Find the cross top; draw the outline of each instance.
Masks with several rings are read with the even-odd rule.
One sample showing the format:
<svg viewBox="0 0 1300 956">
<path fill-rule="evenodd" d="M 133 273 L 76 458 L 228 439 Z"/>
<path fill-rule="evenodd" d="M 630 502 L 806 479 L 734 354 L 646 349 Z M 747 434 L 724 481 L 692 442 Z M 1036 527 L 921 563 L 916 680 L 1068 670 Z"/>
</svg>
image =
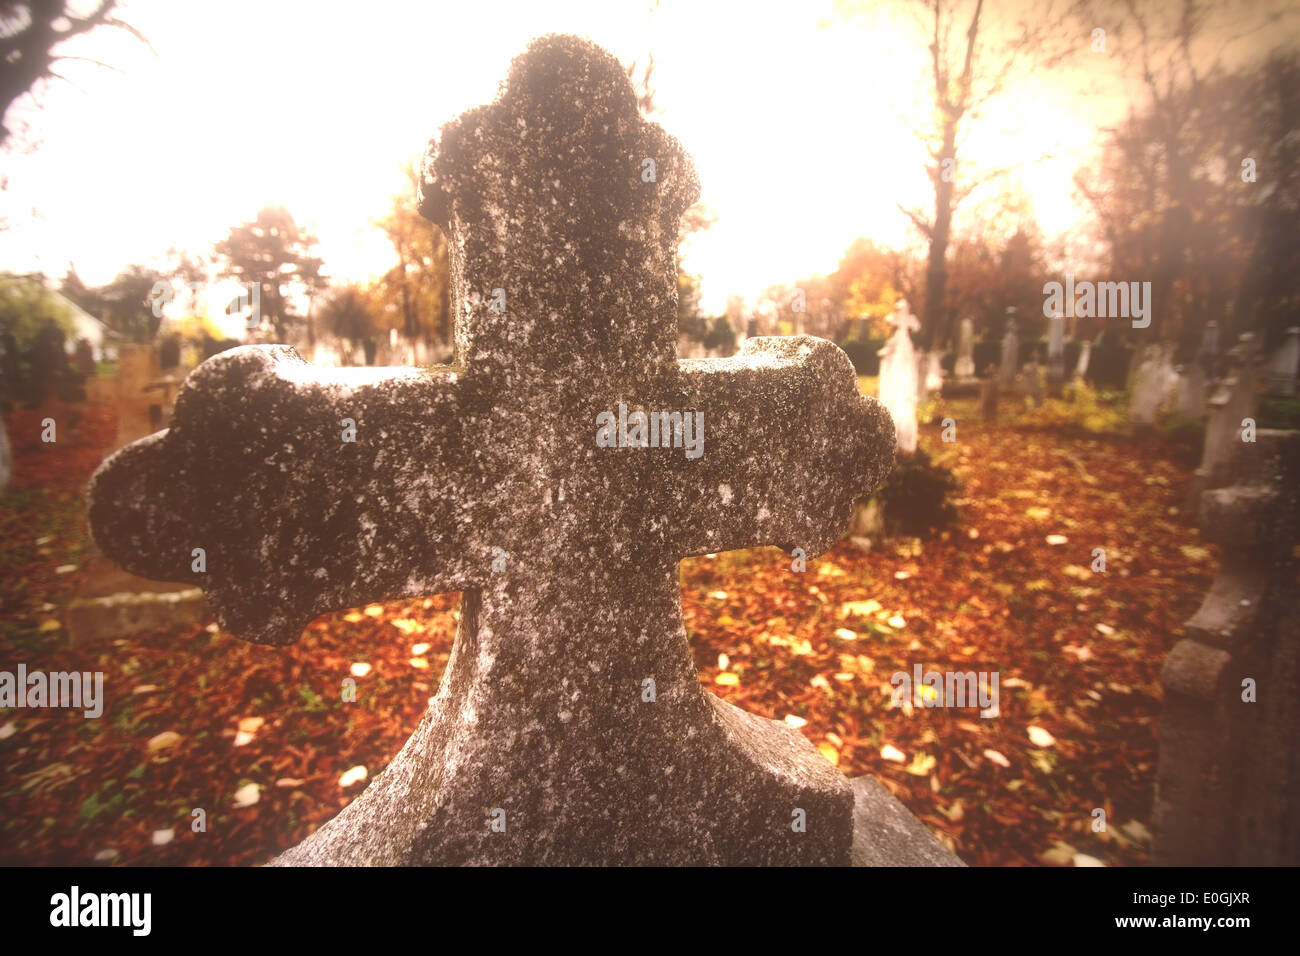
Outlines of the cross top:
<svg viewBox="0 0 1300 956">
<path fill-rule="evenodd" d="M 676 343 L 676 253 L 679 217 L 700 195 L 693 163 L 675 139 L 639 116 L 633 92 L 619 63 L 608 53 L 572 36 L 549 36 L 536 41 L 515 62 L 498 99 L 447 124 L 431 144 L 423 164 L 420 197 L 422 213 L 447 231 L 451 251 L 457 346 L 460 362 L 493 364 L 510 376 L 540 374 L 585 386 L 587 369 L 601 374 L 643 374 L 674 362 Z"/>
<path fill-rule="evenodd" d="M 282 860 L 286 862 L 847 862 L 852 829 L 849 785 L 794 730 L 732 708 L 701 689 L 682 625 L 677 565 L 684 556 L 768 544 L 816 555 L 838 540 L 854 500 L 874 489 L 893 462 L 894 426 L 880 404 L 858 395 L 852 366 L 837 347 L 809 336 L 750 339 L 731 360 L 674 360 L 676 220 L 699 192 L 691 164 L 675 141 L 637 115 L 630 85 L 614 58 L 581 39 L 547 36 L 517 59 L 499 99 L 448 124 L 423 165 L 421 208 L 450 235 L 457 364 L 427 369 L 316 369 L 282 346 L 241 348 L 213 357 L 192 373 L 178 398 L 171 428 L 131 445 L 103 465 L 91 483 L 91 525 L 106 554 L 138 574 L 202 585 L 222 624 L 243 638 L 273 644 L 291 643 L 315 615 L 368 602 L 463 590 L 460 630 L 438 694 L 407 746 L 356 801 Z M 795 809 L 818 823 L 796 836 L 789 823 Z M 501 831 L 485 822 L 497 809 L 508 822 Z"/>
</svg>

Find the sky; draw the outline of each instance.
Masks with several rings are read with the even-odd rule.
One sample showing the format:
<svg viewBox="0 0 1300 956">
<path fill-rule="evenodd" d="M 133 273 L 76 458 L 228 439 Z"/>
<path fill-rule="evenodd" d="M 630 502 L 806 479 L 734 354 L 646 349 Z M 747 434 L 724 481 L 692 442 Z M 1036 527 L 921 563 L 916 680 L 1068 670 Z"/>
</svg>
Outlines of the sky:
<svg viewBox="0 0 1300 956">
<path fill-rule="evenodd" d="M 28 125 L 34 151 L 0 156 L 8 182 L 0 206 L 11 227 L 0 233 L 0 268 L 62 275 L 71 261 L 87 284 L 107 283 L 126 263 L 156 263 L 169 246 L 203 251 L 266 204 L 283 204 L 318 237 L 327 272 L 335 279 L 364 281 L 389 269 L 395 254 L 374 223 L 403 185 L 400 164 L 419 155 L 443 122 L 493 97 L 511 59 L 535 36 L 554 31 L 587 35 L 627 64 L 653 51 L 657 119 L 695 159 L 706 203 L 719 220 L 682 249 L 685 270 L 703 277 L 703 307 L 721 313 L 729 293 L 753 300 L 769 285 L 833 271 L 851 240 L 862 235 L 894 247 L 917 241 L 895 201 L 927 209 L 934 202 L 921 148 L 903 118 L 928 118 L 925 36 L 885 2 L 871 18 L 846 21 L 826 1 L 733 3 L 663 0 L 652 12 L 647 1 L 402 3 L 374 0 L 363 5 L 236 0 L 215 4 L 128 0 L 120 16 L 147 36 L 152 50 L 123 31 L 100 31 L 67 43 L 66 51 L 112 64 L 115 71 L 76 61 L 59 67 L 66 77 L 14 109 Z M 1129 106 L 1120 94 L 1078 96 L 1078 81 L 1061 75 L 1019 84 L 979 126 L 970 154 L 991 167 L 1024 162 L 1019 177 L 1045 235 L 1076 229 L 1082 212 L 1073 195 L 1072 174 L 1103 123 L 1119 119 Z"/>
</svg>

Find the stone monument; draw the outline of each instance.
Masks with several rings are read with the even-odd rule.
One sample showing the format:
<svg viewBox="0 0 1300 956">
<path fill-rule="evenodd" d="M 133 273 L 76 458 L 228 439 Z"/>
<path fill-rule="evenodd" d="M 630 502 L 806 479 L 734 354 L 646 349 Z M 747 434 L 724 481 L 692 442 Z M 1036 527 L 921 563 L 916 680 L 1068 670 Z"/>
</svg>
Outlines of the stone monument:
<svg viewBox="0 0 1300 956">
<path fill-rule="evenodd" d="M 420 210 L 449 236 L 457 362 L 433 368 L 315 368 L 284 346 L 244 347 L 215 356 L 193 372 L 178 398 L 172 427 L 124 449 L 97 472 L 91 488 L 91 525 L 106 552 L 137 573 L 200 584 L 225 628 L 252 642 L 286 645 L 318 614 L 363 603 L 462 590 L 459 632 L 438 693 L 404 749 L 340 815 L 278 859 L 283 864 L 734 864 L 959 863 L 872 780 L 846 781 L 796 730 L 731 706 L 702 689 L 682 624 L 677 562 L 686 556 L 767 544 L 817 555 L 838 540 L 853 506 L 882 480 L 893 462 L 894 426 L 881 404 L 858 394 L 852 364 L 833 344 L 811 337 L 751 338 L 732 359 L 676 358 L 676 225 L 699 192 L 692 162 L 675 140 L 639 116 L 632 88 L 618 61 L 585 40 L 550 35 L 516 59 L 498 99 L 447 124 L 422 164 Z"/>
</svg>

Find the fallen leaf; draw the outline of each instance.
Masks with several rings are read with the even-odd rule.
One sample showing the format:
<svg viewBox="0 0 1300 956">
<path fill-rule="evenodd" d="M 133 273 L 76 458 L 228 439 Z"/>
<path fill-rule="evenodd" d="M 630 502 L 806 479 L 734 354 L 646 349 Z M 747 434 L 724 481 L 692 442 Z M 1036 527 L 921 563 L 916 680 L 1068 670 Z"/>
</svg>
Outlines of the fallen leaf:
<svg viewBox="0 0 1300 956">
<path fill-rule="evenodd" d="M 807 720 L 796 715 L 791 714 L 784 717 L 784 723 L 785 723 L 792 728 L 797 729 L 807 726 L 808 722 Z"/>
<path fill-rule="evenodd" d="M 152 836 L 152 844 L 155 846 L 161 846 L 169 844 L 174 839 L 175 833 L 175 829 L 167 829 L 163 830 L 154 830 Z"/>
<path fill-rule="evenodd" d="M 736 673 L 725 672 L 717 674 L 714 679 L 715 683 L 722 686 L 737 686 L 740 682 L 739 676 Z"/>
<path fill-rule="evenodd" d="M 991 762 L 1003 768 L 1010 768 L 1010 761 L 999 751 L 992 749 L 985 749 L 982 754 Z"/>
<path fill-rule="evenodd" d="M 841 609 L 841 617 L 858 616 L 867 616 L 882 610 L 882 605 L 877 601 L 873 599 L 864 601 L 853 601 L 842 604 Z"/>
<path fill-rule="evenodd" d="M 353 677 L 361 678 L 366 676 L 372 671 L 372 665 L 365 662 L 353 662 L 350 667 L 350 672 Z"/>
<path fill-rule="evenodd" d="M 1028 726 L 1027 731 L 1028 737 L 1033 744 L 1038 747 L 1051 747 L 1055 745 L 1056 741 L 1052 734 L 1043 728 L 1035 726 Z"/>
<path fill-rule="evenodd" d="M 1135 841 L 1141 843 L 1150 844 L 1153 838 L 1151 833 L 1139 820 L 1134 820 L 1120 827 L 1121 832 L 1128 836 Z"/>
<path fill-rule="evenodd" d="M 357 765 L 344 772 L 340 777 L 338 782 L 340 787 L 347 788 L 365 780 L 368 772 L 364 765 Z"/>
<path fill-rule="evenodd" d="M 380 617 L 383 613 L 383 606 L 380 604 L 370 604 L 364 608 L 364 615 L 372 617 Z"/>
<path fill-rule="evenodd" d="M 430 650 L 432 645 L 428 643 L 423 642 L 415 644 L 411 647 L 411 654 L 414 656 L 421 656 L 426 654 Z"/>
<path fill-rule="evenodd" d="M 1061 841 L 1056 841 L 1050 848 L 1039 855 L 1039 861 L 1050 865 L 1067 866 L 1072 865 L 1078 851 L 1070 845 Z"/>
<path fill-rule="evenodd" d="M 1081 853 L 1075 853 L 1072 859 L 1073 865 L 1077 867 L 1105 867 L 1106 864 L 1094 857 Z"/>
<path fill-rule="evenodd" d="M 250 734 L 255 734 L 265 722 L 264 717 L 247 717 L 242 719 L 238 723 L 238 730 Z"/>
<path fill-rule="evenodd" d="M 180 742 L 184 738 L 179 733 L 172 731 L 164 731 L 149 739 L 147 743 L 147 749 L 152 753 L 174 746 Z"/>
<path fill-rule="evenodd" d="M 839 754 L 833 745 L 824 742 L 817 745 L 818 752 L 833 765 L 838 765 L 839 759 Z"/>
<path fill-rule="evenodd" d="M 904 769 L 907 773 L 917 776 L 928 776 L 936 765 L 937 761 L 934 756 L 921 752 L 914 755 L 912 762 Z"/>
<path fill-rule="evenodd" d="M 254 783 L 248 783 L 235 792 L 234 799 L 234 805 L 239 808 L 243 808 L 255 805 L 260 801 L 260 787 Z"/>
<path fill-rule="evenodd" d="M 887 744 L 881 749 L 880 754 L 882 759 L 894 762 L 902 763 L 906 762 L 906 757 L 904 753 L 893 746 Z"/>
<path fill-rule="evenodd" d="M 847 641 L 856 641 L 858 636 L 855 631 L 845 628 L 838 628 L 834 633 L 835 637 Z"/>
</svg>

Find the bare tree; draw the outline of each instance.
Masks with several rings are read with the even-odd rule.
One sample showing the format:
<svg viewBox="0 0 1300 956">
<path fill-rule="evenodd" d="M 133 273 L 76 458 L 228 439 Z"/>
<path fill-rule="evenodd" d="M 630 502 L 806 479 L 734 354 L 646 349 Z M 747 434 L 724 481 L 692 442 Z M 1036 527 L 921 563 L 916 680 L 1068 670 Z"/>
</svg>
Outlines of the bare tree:
<svg viewBox="0 0 1300 956">
<path fill-rule="evenodd" d="M 984 168 L 963 159 L 959 170 L 958 157 L 965 130 L 982 117 L 985 107 L 1015 82 L 1023 81 L 1030 71 L 1041 72 L 1057 66 L 1079 46 L 1079 37 L 1071 37 L 1054 0 L 1022 6 L 1025 15 L 1008 22 L 1010 5 L 1000 3 L 992 6 L 1003 18 L 992 25 L 983 0 L 912 0 L 918 24 L 928 38 L 929 78 L 934 106 L 933 121 L 928 125 L 907 124 L 928 149 L 927 174 L 933 185 L 935 201 L 931 211 L 897 205 L 925 238 L 929 248 L 921 316 L 921 347 L 929 351 L 950 339 L 954 318 L 946 313 L 947 257 L 954 215 L 959 205 L 979 187 L 1010 174 L 1031 160 L 1000 168 Z"/>
<path fill-rule="evenodd" d="M 124 29 L 148 45 L 147 41 L 139 31 L 116 16 L 117 0 L 98 0 L 87 12 L 82 5 L 62 0 L 0 0 L 0 145 L 4 145 L 10 136 L 8 112 L 13 103 L 44 79 L 66 79 L 55 69 L 58 64 L 69 61 L 85 61 L 110 69 L 114 68 L 91 58 L 58 54 L 56 50 L 64 41 L 102 27 Z"/>
</svg>

